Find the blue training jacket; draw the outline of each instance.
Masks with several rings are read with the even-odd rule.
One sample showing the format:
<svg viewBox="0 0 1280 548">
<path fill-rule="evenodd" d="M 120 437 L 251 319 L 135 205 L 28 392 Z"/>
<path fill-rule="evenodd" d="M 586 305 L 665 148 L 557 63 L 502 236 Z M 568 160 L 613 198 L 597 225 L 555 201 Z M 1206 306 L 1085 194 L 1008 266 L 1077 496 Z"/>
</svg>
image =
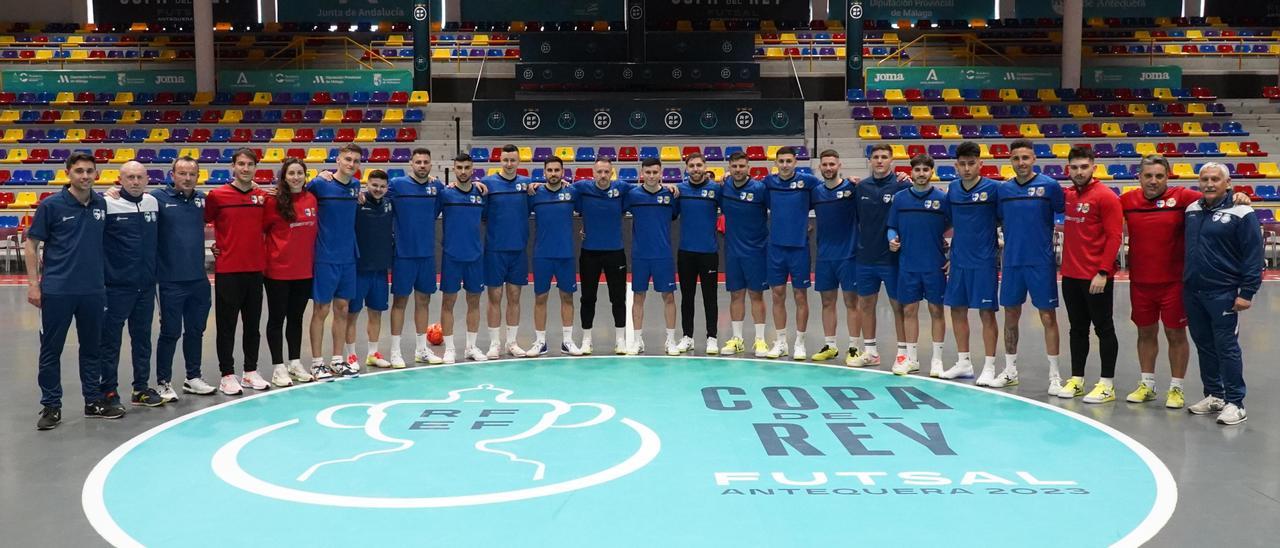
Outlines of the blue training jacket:
<svg viewBox="0 0 1280 548">
<path fill-rule="evenodd" d="M 1185 238 L 1186 254 L 1183 278 L 1185 289 L 1203 291 L 1237 291 L 1239 297 L 1250 301 L 1260 288 L 1262 271 L 1264 267 L 1263 246 L 1259 221 L 1251 206 L 1234 205 L 1232 194 L 1230 190 L 1216 206 L 1210 206 L 1203 199 L 1193 203 L 1186 209 Z"/>
</svg>

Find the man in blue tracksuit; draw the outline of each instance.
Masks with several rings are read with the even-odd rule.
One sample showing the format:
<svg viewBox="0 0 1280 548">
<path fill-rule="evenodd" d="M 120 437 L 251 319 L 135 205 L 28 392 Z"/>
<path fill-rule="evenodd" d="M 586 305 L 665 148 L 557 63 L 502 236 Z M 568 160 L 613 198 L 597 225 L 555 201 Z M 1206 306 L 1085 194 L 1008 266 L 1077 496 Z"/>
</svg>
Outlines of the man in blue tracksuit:
<svg viewBox="0 0 1280 548">
<path fill-rule="evenodd" d="M 356 326 L 360 310 L 367 308 L 367 347 L 365 366 L 385 368 L 394 366 L 380 354 L 379 345 L 383 312 L 389 309 L 389 294 L 388 273 L 393 264 L 394 250 L 393 238 L 394 206 L 388 195 L 388 174 L 384 171 L 375 169 L 370 171 L 366 177 L 367 190 L 357 210 L 354 228 L 358 252 L 355 297 L 349 301 L 346 329 L 346 344 L 353 347 L 356 340 Z M 397 364 L 402 368 L 406 365 L 401 361 Z"/>
<path fill-rule="evenodd" d="M 1260 223 L 1250 206 L 1233 204 L 1230 175 L 1226 167 L 1218 163 L 1207 163 L 1200 170 L 1200 187 L 1205 197 L 1186 208 L 1186 250 L 1183 297 L 1191 336 L 1197 349 L 1205 398 L 1187 409 L 1198 416 L 1217 412 L 1219 424 L 1232 425 L 1244 422 L 1247 418 L 1243 402 L 1245 391 L 1242 356 L 1238 335 L 1238 314 L 1251 307 L 1251 301 L 1261 285 L 1261 274 L 1264 264 Z"/>
<path fill-rule="evenodd" d="M 106 308 L 104 312 L 101 343 L 101 389 L 109 394 L 117 391 L 118 367 L 124 324 L 128 322 L 133 369 L 131 405 L 157 407 L 165 403 L 159 393 L 148 386 L 151 354 L 151 329 L 155 307 L 158 224 L 158 200 L 145 192 L 148 179 L 145 167 L 134 160 L 121 165 L 119 177 L 121 188 L 118 196 L 105 198 L 107 207 L 104 234 L 104 248 L 109 251 L 105 257 Z"/>
</svg>

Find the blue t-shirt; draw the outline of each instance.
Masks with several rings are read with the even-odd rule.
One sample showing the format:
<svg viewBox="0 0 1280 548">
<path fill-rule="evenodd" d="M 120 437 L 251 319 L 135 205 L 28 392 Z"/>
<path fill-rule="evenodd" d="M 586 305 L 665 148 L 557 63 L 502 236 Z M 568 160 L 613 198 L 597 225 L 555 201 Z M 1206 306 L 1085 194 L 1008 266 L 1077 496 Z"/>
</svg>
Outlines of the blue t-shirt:
<svg viewBox="0 0 1280 548">
<path fill-rule="evenodd" d="M 819 261 L 845 260 L 855 256 L 855 244 L 857 236 L 857 203 L 854 195 L 855 185 L 847 179 L 842 179 L 834 188 L 830 188 L 824 183 L 817 186 L 811 192 L 811 201 L 815 216 L 816 236 Z"/>
<path fill-rule="evenodd" d="M 504 179 L 500 174 L 485 177 L 481 180 L 488 188 L 486 212 L 487 216 L 485 246 L 488 251 L 522 251 L 526 249 L 529 235 L 529 218 L 528 187 L 532 180 L 525 176 L 518 176 L 513 180 Z"/>
<path fill-rule="evenodd" d="M 468 193 L 456 188 L 446 188 L 440 194 L 440 204 L 443 218 L 442 229 L 443 249 L 445 256 L 458 261 L 467 262 L 479 260 L 482 252 L 480 233 L 481 225 L 485 212 L 486 197 L 473 185 Z"/>
<path fill-rule="evenodd" d="M 671 223 L 679 214 L 679 205 L 673 194 L 664 187 L 655 192 L 651 193 L 641 185 L 636 185 L 625 195 L 624 208 L 633 216 L 632 237 L 632 260 L 669 258 L 673 256 L 671 244 Z"/>
<path fill-rule="evenodd" d="M 119 198 L 105 198 L 107 209 L 107 222 L 104 232 L 104 249 L 111 250 L 105 257 L 105 282 L 107 286 L 142 288 L 154 285 L 156 280 L 158 237 L 158 216 L 159 204 L 155 197 L 145 193 L 136 198 L 121 190 Z"/>
<path fill-rule="evenodd" d="M 380 200 L 376 200 L 366 192 L 366 202 L 358 207 L 355 223 L 355 231 L 358 244 L 359 256 L 356 269 L 363 272 L 384 272 L 391 269 L 393 260 L 393 240 L 392 235 L 394 216 L 393 201 L 386 195 Z"/>
<path fill-rule="evenodd" d="M 855 193 L 857 204 L 857 226 L 858 234 L 856 255 L 858 263 L 871 265 L 892 264 L 896 259 L 895 254 L 888 250 L 887 229 L 888 215 L 895 195 L 911 186 L 909 183 L 899 181 L 896 173 L 890 173 L 885 179 L 863 178 L 855 188 Z"/>
<path fill-rule="evenodd" d="M 316 196 L 318 205 L 318 229 L 315 249 L 314 262 L 328 264 L 354 264 L 358 256 L 354 228 L 357 206 L 357 197 L 360 191 L 360 182 L 354 178 L 347 184 L 340 183 L 336 179 L 331 181 L 318 177 L 309 182 L 308 189 Z"/>
<path fill-rule="evenodd" d="M 171 186 L 150 191 L 159 204 L 159 219 L 157 253 L 157 281 L 164 282 L 192 281 L 206 278 L 205 261 L 205 222 L 204 218 L 205 194 L 197 189 L 189 196 Z"/>
<path fill-rule="evenodd" d="M 897 232 L 901 245 L 898 256 L 900 270 L 907 272 L 928 272 L 941 271 L 946 262 L 945 233 L 948 227 L 949 206 L 946 193 L 931 186 L 926 192 L 918 193 L 913 187 L 900 191 L 894 196 L 887 221 L 887 227 Z"/>
<path fill-rule="evenodd" d="M 43 270 L 40 286 L 42 292 L 54 295 L 80 295 L 99 294 L 105 292 L 104 275 L 104 230 L 106 222 L 106 202 L 100 194 L 91 192 L 88 204 L 82 204 L 64 187 L 63 191 L 49 197 L 39 203 L 31 225 L 26 234 L 30 238 L 44 243 Z"/>
<path fill-rule="evenodd" d="M 677 185 L 679 192 L 679 210 L 681 214 L 679 245 L 679 250 L 697 253 L 718 253 L 718 244 L 716 234 L 716 227 L 718 216 L 718 200 L 721 185 L 707 177 L 702 184 L 695 185 L 687 178 Z"/>
<path fill-rule="evenodd" d="M 1059 183 L 1055 180 L 1040 173 L 1024 184 L 1012 179 L 1000 183 L 998 195 L 998 214 L 1004 227 L 1004 258 L 1001 267 L 1020 266 L 1055 266 L 1054 243 L 1054 214 L 1063 212 L 1065 208 L 1065 196 Z"/>
<path fill-rule="evenodd" d="M 958 179 L 949 184 L 947 199 L 951 224 L 954 228 L 951 244 L 951 262 L 954 267 L 969 269 L 987 269 L 996 267 L 998 245 L 996 231 L 997 221 L 997 198 L 999 182 L 983 177 L 969 190 L 965 190 L 963 182 Z"/>
<path fill-rule="evenodd" d="M 409 176 L 393 178 L 389 182 L 388 197 L 392 204 L 395 228 L 394 233 L 395 256 L 403 258 L 423 258 L 434 257 L 436 219 L 439 211 L 438 198 L 444 187 L 437 179 L 422 184 Z"/>
<path fill-rule="evenodd" d="M 739 187 L 731 178 L 727 177 L 721 188 L 720 206 L 725 218 L 725 245 L 727 257 L 755 257 L 762 253 L 768 241 L 768 222 L 769 218 L 768 201 L 768 190 L 763 182 L 749 178 Z"/>
<path fill-rule="evenodd" d="M 585 250 L 603 251 L 623 250 L 622 236 L 623 197 L 635 185 L 620 181 L 611 181 L 608 188 L 602 190 L 592 181 L 578 181 L 573 184 L 576 210 L 582 217 L 584 236 L 581 247 Z"/>
<path fill-rule="evenodd" d="M 572 186 L 565 184 L 558 190 L 553 191 L 547 186 L 543 186 L 527 199 L 534 214 L 535 234 L 533 253 L 533 258 L 561 259 L 574 257 L 573 217 L 576 192 Z"/>
<path fill-rule="evenodd" d="M 814 176 L 796 173 L 791 179 L 784 180 L 777 174 L 772 174 L 764 178 L 763 182 L 768 190 L 767 197 L 770 211 L 769 224 L 769 243 L 776 246 L 793 247 L 808 247 L 808 222 L 810 206 L 810 191 L 823 183 Z"/>
</svg>

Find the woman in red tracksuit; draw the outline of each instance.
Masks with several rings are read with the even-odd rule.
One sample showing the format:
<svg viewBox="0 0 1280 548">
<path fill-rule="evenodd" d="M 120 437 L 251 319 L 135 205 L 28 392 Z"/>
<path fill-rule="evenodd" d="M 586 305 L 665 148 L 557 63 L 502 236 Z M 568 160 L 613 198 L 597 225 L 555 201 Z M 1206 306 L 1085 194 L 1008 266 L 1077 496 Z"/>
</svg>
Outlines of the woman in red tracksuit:
<svg viewBox="0 0 1280 548">
<path fill-rule="evenodd" d="M 312 289 L 313 256 L 317 230 L 317 201 L 315 196 L 306 189 L 307 169 L 303 162 L 295 158 L 287 158 L 283 163 L 276 185 L 276 193 L 265 202 L 263 223 L 266 239 L 267 263 L 264 282 L 268 308 L 266 336 L 274 367 L 271 383 L 279 387 L 290 386 L 294 381 L 307 382 L 328 376 L 326 372 L 309 372 L 300 361 L 303 318 Z M 288 364 L 284 360 L 282 346 L 282 328 L 288 343 Z"/>
</svg>

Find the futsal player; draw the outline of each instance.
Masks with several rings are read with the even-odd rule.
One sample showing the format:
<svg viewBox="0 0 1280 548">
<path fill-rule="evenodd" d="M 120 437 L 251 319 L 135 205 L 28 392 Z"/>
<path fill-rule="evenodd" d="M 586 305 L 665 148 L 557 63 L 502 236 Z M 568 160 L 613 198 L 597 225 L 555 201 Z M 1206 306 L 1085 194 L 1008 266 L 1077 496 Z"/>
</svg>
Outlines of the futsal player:
<svg viewBox="0 0 1280 548">
<path fill-rule="evenodd" d="M 488 289 L 488 322 L 490 342 L 487 357 L 492 360 L 500 357 L 500 329 L 503 320 L 502 301 L 504 294 L 506 298 L 505 320 L 507 336 L 506 352 L 513 357 L 523 357 L 526 353 L 517 342 L 522 287 L 527 284 L 529 272 L 527 249 L 529 233 L 529 209 L 527 191 L 532 179 L 518 174 L 519 162 L 519 149 L 509 143 L 503 147 L 500 156 L 501 172 L 481 179 L 489 191 L 485 196 L 486 207 L 484 263 L 484 282 Z"/>
<path fill-rule="evenodd" d="M 910 187 L 909 183 L 903 182 L 893 169 L 892 148 L 886 144 L 876 144 L 871 147 L 870 155 L 871 177 L 860 180 L 855 190 L 857 206 L 857 224 L 856 277 L 865 346 L 863 355 L 853 360 L 852 367 L 873 366 L 881 364 L 876 339 L 876 310 L 880 288 L 883 282 L 894 318 L 898 348 L 897 357 L 904 356 L 906 351 L 903 310 L 897 294 L 898 269 L 897 258 L 889 249 L 886 224 L 893 198 L 897 193 Z"/>
<path fill-rule="evenodd" d="M 919 328 L 918 309 L 921 300 L 927 300 L 931 322 L 932 346 L 930 377 L 939 377 L 943 371 L 942 350 L 946 328 L 943 303 L 946 280 L 945 270 L 947 261 L 945 233 L 948 228 L 949 206 L 946 194 L 931 185 L 935 164 L 930 156 L 921 154 L 910 159 L 913 185 L 894 195 L 886 225 L 890 251 L 897 254 L 898 268 L 897 298 L 903 306 L 906 355 L 897 357 L 891 371 L 897 375 L 905 375 L 919 370 L 918 346 Z"/>
<path fill-rule="evenodd" d="M 578 260 L 578 267 L 582 285 L 580 301 L 583 335 L 580 352 L 587 355 L 592 354 L 592 332 L 600 275 L 605 277 L 615 333 L 614 354 L 625 354 L 627 350 L 625 329 L 626 321 L 626 286 L 627 260 L 622 241 L 623 200 L 625 195 L 634 185 L 630 183 L 613 180 L 613 158 L 598 157 L 593 166 L 593 181 L 576 181 L 572 184 L 576 210 L 581 216 L 584 234 Z"/>
<path fill-rule="evenodd" d="M 1068 154 L 1068 169 L 1073 185 L 1064 191 L 1066 208 L 1062 265 L 1062 295 L 1068 314 L 1072 369 L 1072 376 L 1059 392 L 1060 398 L 1072 398 L 1083 394 L 1085 368 L 1090 346 L 1089 329 L 1091 324 L 1100 339 L 1101 376 L 1098 383 L 1082 400 L 1086 403 L 1102 403 L 1114 401 L 1114 375 L 1118 349 L 1113 317 L 1113 294 L 1116 259 L 1122 240 L 1123 216 L 1119 199 L 1109 188 L 1092 177 L 1096 168 L 1092 148 L 1075 145 Z"/>
<path fill-rule="evenodd" d="M 355 346 L 357 322 L 361 309 L 367 309 L 366 327 L 367 345 L 364 362 L 366 366 L 385 368 L 394 366 L 379 351 L 382 315 L 389 307 L 388 271 L 392 267 L 394 254 L 393 243 L 394 205 L 387 195 L 389 178 L 385 171 L 375 169 L 370 171 L 366 177 L 366 189 L 357 209 L 354 226 L 358 252 L 355 296 L 349 301 L 345 338 L 348 347 Z M 402 361 L 398 368 L 406 366 Z"/>
<path fill-rule="evenodd" d="M 328 366 L 335 376 L 356 375 L 359 371 L 359 363 L 354 351 L 354 344 L 344 346 L 349 302 L 356 294 L 356 268 L 357 250 L 354 230 L 360 182 L 356 177 L 364 150 L 353 142 L 339 148 L 336 169 L 331 178 L 317 176 L 307 188 L 316 195 L 318 204 L 318 223 L 313 284 L 313 297 L 314 305 L 310 327 L 310 340 L 313 359 L 313 369 L 323 364 L 323 346 L 325 321 L 332 311 L 332 358 Z"/>
<path fill-rule="evenodd" d="M 555 281 L 559 294 L 562 329 L 561 354 L 575 356 L 583 354 L 573 339 L 574 312 L 573 307 L 573 295 L 577 290 L 576 271 L 574 260 L 574 229 L 575 191 L 573 187 L 565 183 L 563 160 L 553 155 L 544 161 L 545 185 L 541 185 L 529 198 L 529 208 L 533 211 L 536 231 L 533 252 L 533 265 L 535 304 L 534 313 L 535 341 L 525 353 L 526 357 L 537 357 L 547 353 L 546 333 L 547 305 L 551 283 Z"/>
<path fill-rule="evenodd" d="M 998 340 L 997 310 L 998 284 L 997 195 L 1000 182 L 981 176 L 982 163 L 980 146 L 972 142 L 963 142 L 957 146 L 955 164 L 959 178 L 950 184 L 947 195 L 950 219 L 953 229 L 950 251 L 949 269 L 944 304 L 949 307 L 958 355 L 957 363 L 939 376 L 946 379 L 969 378 L 975 374 L 970 354 L 970 334 L 969 309 L 978 309 L 984 353 L 984 362 L 976 384 L 986 386 L 995 378 L 996 356 Z"/>
<path fill-rule="evenodd" d="M 92 155 L 79 152 L 70 155 L 64 164 L 70 181 L 62 190 L 39 203 L 23 244 L 28 284 L 27 301 L 41 311 L 40 347 L 38 377 L 42 409 L 36 426 L 40 430 L 54 429 L 61 422 L 61 355 L 71 323 L 75 320 L 79 347 L 79 370 L 87 418 L 118 419 L 126 413 L 124 407 L 100 390 L 100 345 L 105 295 L 103 234 L 106 222 L 106 201 L 91 189 L 98 175 Z"/>
<path fill-rule="evenodd" d="M 999 185 L 998 212 L 1004 228 L 1004 250 L 1002 263 L 999 303 L 1005 310 L 1005 369 L 985 385 L 995 387 L 1017 385 L 1017 357 L 1019 342 L 1019 323 L 1023 306 L 1029 293 L 1043 327 L 1049 371 L 1048 395 L 1056 395 L 1062 387 L 1058 366 L 1060 340 L 1056 310 L 1059 302 L 1054 245 L 1055 224 L 1053 215 L 1064 212 L 1064 197 L 1062 187 L 1057 181 L 1034 170 L 1035 155 L 1033 142 L 1021 139 L 1010 143 L 1010 160 L 1016 177 Z M 983 384 L 983 379 L 980 375 L 978 384 Z"/>
<path fill-rule="evenodd" d="M 681 354 L 694 350 L 694 324 L 695 300 L 699 284 L 701 284 L 705 327 L 707 335 L 705 353 L 711 355 L 719 354 L 719 344 L 717 338 L 719 266 L 719 248 L 716 231 L 720 185 L 708 175 L 703 154 L 694 152 L 685 158 L 686 177 L 678 186 L 677 199 L 681 216 L 679 242 L 677 253 L 677 269 L 681 298 L 681 315 L 683 335 L 676 348 Z"/>
<path fill-rule="evenodd" d="M 808 356 L 803 342 L 809 314 L 807 292 L 811 284 L 810 253 L 808 234 L 808 222 L 812 190 L 822 184 L 816 177 L 796 172 L 796 151 L 791 147 L 782 147 L 775 153 L 777 172 L 764 178 L 770 208 L 769 223 L 768 272 L 767 283 L 771 289 L 775 330 L 775 341 L 765 357 L 778 358 L 787 355 L 786 329 L 787 325 L 786 304 L 786 285 L 789 278 L 795 305 L 796 336 L 793 360 L 805 360 Z"/>
<path fill-rule="evenodd" d="M 837 337 L 837 291 L 843 292 L 845 313 L 850 343 L 845 363 L 851 363 L 860 356 L 861 336 L 861 317 L 859 313 L 856 286 L 855 246 L 857 240 L 855 182 L 840 176 L 842 166 L 838 151 L 825 149 L 819 155 L 819 168 L 823 183 L 812 188 L 811 204 L 815 218 L 817 249 L 814 289 L 820 293 L 822 322 L 824 333 L 824 345 L 813 357 L 813 361 L 824 361 L 839 357 L 840 352 Z"/>
<path fill-rule="evenodd" d="M 632 312 L 633 326 L 632 341 L 627 354 L 636 355 L 644 353 L 643 326 L 645 298 L 651 282 L 662 298 L 666 323 L 665 352 L 671 356 L 680 355 L 675 338 L 675 306 L 674 302 L 675 272 L 670 236 L 671 224 L 678 217 L 679 205 L 672 191 L 662 185 L 662 163 L 656 158 L 645 158 L 641 165 L 642 185 L 631 188 L 624 198 L 624 209 L 632 215 L 633 220 L 631 253 L 633 269 L 632 283 L 633 297 Z"/>
<path fill-rule="evenodd" d="M 444 187 L 439 181 L 431 178 L 432 164 L 431 152 L 425 148 L 415 148 L 410 155 L 410 170 L 407 176 L 393 178 L 389 183 L 388 198 L 391 202 L 394 215 L 394 255 L 391 286 L 392 300 L 390 316 L 391 342 L 390 366 L 401 369 L 405 364 L 401 348 L 401 340 L 409 298 L 413 295 L 414 307 L 415 345 L 414 360 L 420 363 L 438 364 L 443 362 L 429 347 L 426 335 L 430 322 L 429 316 L 431 297 L 437 290 L 435 247 L 436 219 L 439 215 L 439 196 Z M 471 179 L 471 165 L 468 161 L 465 174 L 458 171 L 457 177 Z"/>
<path fill-rule="evenodd" d="M 484 290 L 484 264 L 480 234 L 482 220 L 484 216 L 486 198 L 470 178 L 472 161 L 468 154 L 459 154 L 454 159 L 454 173 L 459 175 L 456 184 L 441 191 L 439 200 L 442 222 L 443 257 L 441 267 L 441 285 L 442 299 L 441 322 L 445 348 L 442 358 L 443 363 L 453 363 L 456 359 L 454 335 L 454 310 L 458 291 L 466 289 L 466 344 L 463 350 L 464 357 L 476 361 L 485 361 L 488 357 L 476 347 L 479 324 L 480 297 Z"/>
<path fill-rule="evenodd" d="M 769 212 L 768 207 L 768 190 L 763 182 L 751 178 L 749 174 L 749 160 L 743 152 L 730 153 L 728 174 L 721 187 L 720 205 L 725 221 L 724 237 L 726 290 L 730 293 L 730 315 L 732 336 L 719 351 L 720 355 L 732 355 L 746 352 L 742 327 L 746 313 L 746 299 L 750 296 L 752 317 L 754 324 L 754 356 L 763 358 L 767 356 L 769 347 L 765 339 L 766 313 L 763 292 L 767 289 L 766 274 Z"/>
</svg>

